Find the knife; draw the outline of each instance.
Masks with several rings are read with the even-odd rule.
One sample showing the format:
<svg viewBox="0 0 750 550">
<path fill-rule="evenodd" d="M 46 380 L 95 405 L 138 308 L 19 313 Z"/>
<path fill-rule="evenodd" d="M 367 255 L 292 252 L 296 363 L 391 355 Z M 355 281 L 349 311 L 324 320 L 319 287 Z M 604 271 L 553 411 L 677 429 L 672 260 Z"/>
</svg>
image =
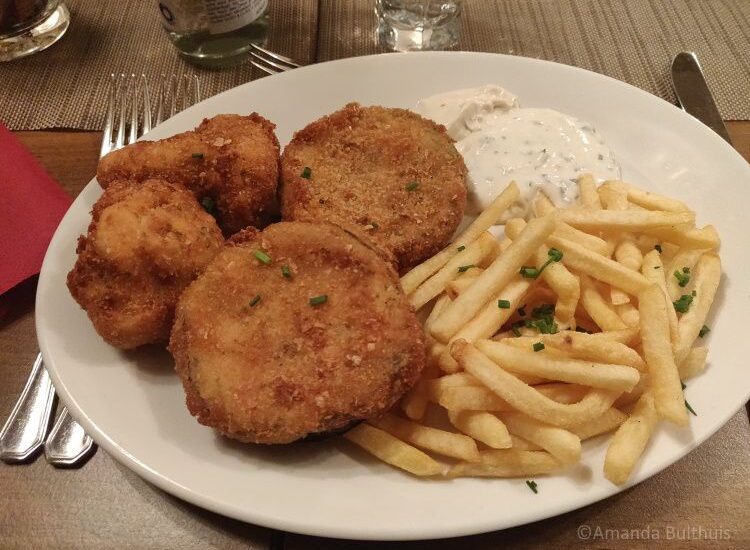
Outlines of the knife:
<svg viewBox="0 0 750 550">
<path fill-rule="evenodd" d="M 717 133 L 731 145 L 729 134 L 722 120 L 712 95 L 705 80 L 704 76 L 695 52 L 681 52 L 674 57 L 671 68 L 671 74 L 673 87 L 680 105 L 686 112 L 699 120 Z"/>
</svg>

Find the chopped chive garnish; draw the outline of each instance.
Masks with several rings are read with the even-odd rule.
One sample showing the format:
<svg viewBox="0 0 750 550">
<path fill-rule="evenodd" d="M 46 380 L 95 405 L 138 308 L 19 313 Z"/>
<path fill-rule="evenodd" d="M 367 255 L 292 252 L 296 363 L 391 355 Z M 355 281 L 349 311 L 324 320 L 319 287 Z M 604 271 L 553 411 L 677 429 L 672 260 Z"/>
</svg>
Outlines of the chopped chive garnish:
<svg viewBox="0 0 750 550">
<path fill-rule="evenodd" d="M 661 268 L 661 266 L 654 266 L 653 269 L 657 270 Z"/>
<path fill-rule="evenodd" d="M 280 269 L 283 277 L 288 279 L 291 278 L 291 272 L 290 268 L 286 265 L 282 265 Z"/>
<path fill-rule="evenodd" d="M 541 342 L 536 342 L 538 343 L 534 343 L 532 347 L 534 352 L 538 352 L 544 349 L 545 349 L 545 345 Z"/>
<path fill-rule="evenodd" d="M 540 272 L 536 267 L 523 266 L 519 271 L 519 273 L 522 277 L 530 279 L 535 279 L 539 276 Z"/>
<path fill-rule="evenodd" d="M 695 416 L 697 416 L 697 414 L 688 402 L 685 399 L 685 406 L 688 410 L 691 413 Z"/>
<path fill-rule="evenodd" d="M 685 271 L 687 268 L 683 268 L 683 272 L 678 271 L 674 271 L 673 275 L 677 279 L 679 287 L 685 287 L 690 280 L 689 270 Z"/>
<path fill-rule="evenodd" d="M 555 262 L 557 262 L 561 261 L 563 257 L 563 253 L 560 251 L 554 248 L 550 248 L 548 251 L 548 255 L 551 260 Z"/>
<path fill-rule="evenodd" d="M 471 264 L 467 265 L 461 266 L 458 268 L 458 272 L 461 273 L 462 273 L 470 269 L 475 267 L 475 265 L 474 264 Z"/>
<path fill-rule="evenodd" d="M 270 256 L 265 253 L 265 252 L 259 250 L 254 252 L 254 255 L 256 259 L 257 259 L 265 265 L 267 265 L 271 264 L 272 260 Z"/>
<path fill-rule="evenodd" d="M 196 152 L 192 153 L 191 157 L 195 159 L 200 159 L 204 158 L 204 154 L 199 152 Z"/>
<path fill-rule="evenodd" d="M 524 325 L 523 321 L 522 321 L 514 323 L 511 327 L 511 330 L 514 335 L 514 336 L 519 337 L 521 336 L 521 331 L 520 333 L 519 327 L 524 326 Z"/>
<path fill-rule="evenodd" d="M 466 246 L 464 245 L 460 245 L 462 246 L 457 247 L 457 249 L 459 252 L 465 250 L 466 248 Z"/>
<path fill-rule="evenodd" d="M 497 304 L 498 308 L 503 309 L 510 309 L 510 305 L 511 305 L 509 300 L 505 300 L 501 299 L 497 301 Z"/>
<path fill-rule="evenodd" d="M 693 296 L 691 295 L 684 294 L 677 300 L 673 302 L 674 307 L 677 312 L 682 313 L 686 313 L 688 310 L 693 300 Z"/>
<path fill-rule="evenodd" d="M 312 172 L 310 167 L 304 167 L 303 171 L 301 173 L 301 177 L 305 179 L 311 179 L 311 174 Z"/>
<path fill-rule="evenodd" d="M 660 244 L 658 244 L 654 246 L 654 249 L 660 253 L 662 253 L 662 248 Z"/>
<path fill-rule="evenodd" d="M 318 295 L 320 296 L 311 297 L 309 300 L 309 304 L 313 306 L 321 305 L 327 301 L 327 295 Z"/>
<path fill-rule="evenodd" d="M 709 333 L 711 329 L 706 325 L 704 324 L 700 330 L 698 335 L 702 338 L 707 334 Z"/>
<path fill-rule="evenodd" d="M 217 215 L 216 214 L 216 206 L 215 202 L 213 198 L 209 196 L 206 196 L 201 199 L 201 205 L 206 212 L 213 216 Z"/>
<path fill-rule="evenodd" d="M 532 310 L 532 317 L 536 319 L 540 319 L 544 317 L 553 315 L 555 311 L 555 305 L 553 304 L 545 303 Z"/>
<path fill-rule="evenodd" d="M 532 480 L 528 480 L 525 482 L 529 489 L 535 493 L 533 494 L 538 494 L 538 490 L 536 482 Z"/>
<path fill-rule="evenodd" d="M 419 186 L 419 182 L 413 181 L 415 182 L 411 182 L 405 186 L 405 189 L 410 192 L 413 191 L 415 191 Z"/>
<path fill-rule="evenodd" d="M 696 295 L 697 297 L 697 293 L 696 290 L 694 290 L 691 292 L 691 296 L 695 297 Z"/>
<path fill-rule="evenodd" d="M 261 300 L 261 296 L 260 295 L 256 295 L 249 303 L 249 306 L 252 307 L 256 306 Z"/>
</svg>

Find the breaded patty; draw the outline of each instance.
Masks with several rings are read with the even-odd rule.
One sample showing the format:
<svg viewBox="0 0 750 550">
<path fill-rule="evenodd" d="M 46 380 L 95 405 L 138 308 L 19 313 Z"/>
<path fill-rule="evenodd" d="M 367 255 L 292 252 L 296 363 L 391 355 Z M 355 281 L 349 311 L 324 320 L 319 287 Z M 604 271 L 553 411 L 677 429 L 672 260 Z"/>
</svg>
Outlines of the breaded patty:
<svg viewBox="0 0 750 550">
<path fill-rule="evenodd" d="M 297 132 L 282 156 L 282 180 L 280 192 L 283 220 L 325 220 L 365 235 L 394 255 L 399 271 L 404 271 L 433 255 L 447 244 L 462 219 L 466 204 L 465 165 L 444 128 L 407 110 L 378 107 L 362 107 L 353 102 L 341 110 L 314 122 Z"/>
<path fill-rule="evenodd" d="M 224 243 L 222 235 L 214 219 L 204 211 L 190 192 L 180 186 L 159 180 L 147 180 L 137 187 L 130 182 L 112 182 L 93 207 L 93 218 L 86 236 L 79 237 L 77 262 L 67 278 L 67 285 L 73 297 L 88 314 L 97 332 L 113 346 L 126 349 L 149 343 L 167 342 L 178 297 L 187 285 L 195 278 L 220 250 Z"/>
<path fill-rule="evenodd" d="M 220 115 L 205 120 L 193 131 L 185 132 L 163 140 L 138 142 L 108 154 L 100 160 L 97 172 L 98 181 L 104 189 L 114 180 L 140 181 L 151 178 L 157 178 L 183 185 L 194 193 L 198 200 L 214 213 L 219 225 L 227 236 L 249 226 L 262 227 L 277 214 L 276 194 L 279 170 L 279 145 L 274 132 L 275 125 L 254 112 L 250 116 Z"/>
<path fill-rule="evenodd" d="M 186 393 L 187 406 L 199 422 L 239 441 L 269 444 L 291 442 L 311 434 L 336 430 L 386 411 L 415 383 L 426 361 L 422 329 L 400 288 L 394 269 L 366 244 L 335 225 L 293 222 L 271 225 L 262 232 L 249 229 L 234 236 L 201 276 L 189 286 L 180 299 L 169 345 Z"/>
</svg>

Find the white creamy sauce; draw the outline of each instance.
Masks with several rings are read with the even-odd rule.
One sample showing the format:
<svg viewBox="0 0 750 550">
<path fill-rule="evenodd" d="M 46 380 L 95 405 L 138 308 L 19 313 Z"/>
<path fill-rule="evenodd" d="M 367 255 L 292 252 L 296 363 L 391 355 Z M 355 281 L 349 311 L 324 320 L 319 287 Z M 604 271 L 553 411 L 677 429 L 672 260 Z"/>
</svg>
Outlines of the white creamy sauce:
<svg viewBox="0 0 750 550">
<path fill-rule="evenodd" d="M 456 148 L 463 156 L 469 172 L 469 201 L 467 214 L 476 214 L 488 206 L 510 181 L 515 180 L 521 192 L 520 200 L 506 217 L 525 216 L 534 197 L 540 190 L 557 206 L 569 206 L 577 202 L 579 193 L 576 178 L 590 172 L 597 180 L 620 179 L 621 172 L 613 154 L 602 138 L 590 124 L 554 110 L 538 108 L 519 108 L 516 96 L 498 86 L 488 85 L 479 88 L 455 91 L 437 95 L 419 101 L 415 111 L 447 127 L 450 137 L 456 140 Z"/>
</svg>

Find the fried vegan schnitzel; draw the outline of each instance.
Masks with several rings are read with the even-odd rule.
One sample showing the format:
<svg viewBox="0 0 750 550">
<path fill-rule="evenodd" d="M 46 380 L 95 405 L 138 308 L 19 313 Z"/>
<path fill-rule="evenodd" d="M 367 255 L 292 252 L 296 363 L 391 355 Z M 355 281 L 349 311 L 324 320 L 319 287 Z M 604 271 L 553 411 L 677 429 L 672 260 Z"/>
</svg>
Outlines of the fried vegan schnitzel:
<svg viewBox="0 0 750 550">
<path fill-rule="evenodd" d="M 150 343 L 167 342 L 178 297 L 186 286 L 195 278 L 220 250 L 224 241 L 216 222 L 197 202 L 193 194 L 178 185 L 151 179 L 134 186 L 131 182 L 112 182 L 93 207 L 93 219 L 89 226 L 87 235 L 79 238 L 76 264 L 67 277 L 67 285 L 73 297 L 88 314 L 97 332 L 111 345 L 127 349 Z"/>
<path fill-rule="evenodd" d="M 466 203 L 465 177 L 467 172 L 464 162 L 444 128 L 407 110 L 374 106 L 366 108 L 352 102 L 339 111 L 315 121 L 296 133 L 282 155 L 280 198 L 283 220 L 328 221 L 364 235 L 394 255 L 399 270 L 403 272 L 433 255 L 447 244 L 462 219 Z"/>
<path fill-rule="evenodd" d="M 401 290 L 395 270 L 368 244 L 333 224 L 281 222 L 260 232 L 250 228 L 235 235 L 179 300 L 169 346 L 186 393 L 187 406 L 199 422 L 239 441 L 268 444 L 291 442 L 312 434 L 338 430 L 386 411 L 415 383 L 425 363 L 424 337 L 417 319 Z"/>
<path fill-rule="evenodd" d="M 151 178 L 156 178 L 183 185 L 194 193 L 197 199 L 214 214 L 223 232 L 228 236 L 248 226 L 261 227 L 270 222 L 277 212 L 276 195 L 279 170 L 279 144 L 274 132 L 275 125 L 256 113 L 247 116 L 235 115 L 220 115 L 205 120 L 193 131 L 186 132 L 158 141 L 140 141 L 110 153 L 100 160 L 96 177 L 105 190 L 115 180 L 138 182 Z"/>
</svg>

